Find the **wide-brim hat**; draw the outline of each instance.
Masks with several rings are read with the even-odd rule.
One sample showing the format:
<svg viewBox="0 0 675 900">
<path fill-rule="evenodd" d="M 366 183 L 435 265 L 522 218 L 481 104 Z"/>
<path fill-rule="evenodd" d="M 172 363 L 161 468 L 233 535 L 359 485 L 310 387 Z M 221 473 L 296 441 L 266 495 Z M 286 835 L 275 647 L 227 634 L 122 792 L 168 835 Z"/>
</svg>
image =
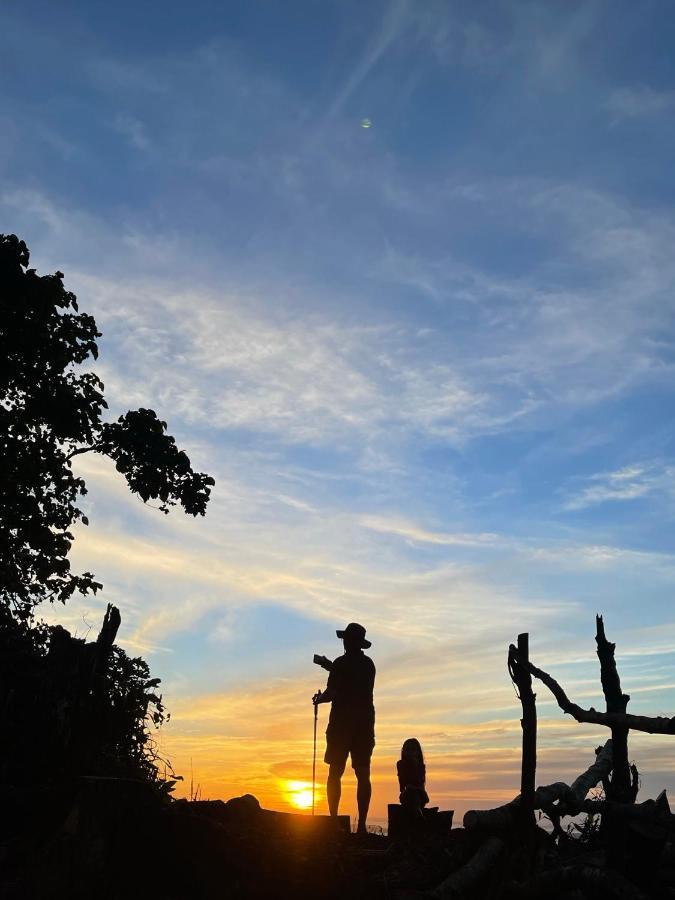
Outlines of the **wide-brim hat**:
<svg viewBox="0 0 675 900">
<path fill-rule="evenodd" d="M 348 624 L 344 630 L 337 630 L 336 632 L 338 639 L 358 639 L 362 649 L 367 649 L 371 647 L 371 642 L 366 639 L 366 629 L 360 624 L 352 622 Z"/>
</svg>

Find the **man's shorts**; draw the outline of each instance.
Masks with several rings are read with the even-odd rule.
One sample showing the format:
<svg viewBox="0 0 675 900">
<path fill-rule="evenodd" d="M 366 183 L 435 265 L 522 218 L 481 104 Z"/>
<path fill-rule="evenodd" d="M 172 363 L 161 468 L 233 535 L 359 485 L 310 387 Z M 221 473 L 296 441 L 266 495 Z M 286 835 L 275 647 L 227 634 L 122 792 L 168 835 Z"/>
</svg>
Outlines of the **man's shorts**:
<svg viewBox="0 0 675 900">
<path fill-rule="evenodd" d="M 374 733 L 372 728 L 347 727 L 343 726 L 339 728 L 329 725 L 326 732 L 327 747 L 324 757 L 324 762 L 330 765 L 346 765 L 347 757 L 351 754 L 352 769 L 369 767 L 375 743 Z"/>
</svg>

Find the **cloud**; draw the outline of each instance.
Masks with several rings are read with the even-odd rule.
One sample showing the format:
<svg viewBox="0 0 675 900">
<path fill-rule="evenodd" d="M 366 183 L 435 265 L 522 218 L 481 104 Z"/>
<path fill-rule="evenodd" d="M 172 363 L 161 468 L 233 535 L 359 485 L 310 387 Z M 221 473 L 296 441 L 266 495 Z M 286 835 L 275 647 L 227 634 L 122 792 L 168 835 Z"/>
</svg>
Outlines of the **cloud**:
<svg viewBox="0 0 675 900">
<path fill-rule="evenodd" d="M 421 355 L 425 337 L 416 337 L 416 330 L 391 326 L 353 327 L 317 314 L 300 320 L 279 310 L 274 316 L 242 306 L 235 295 L 167 293 L 159 284 L 136 286 L 75 274 L 73 280 L 84 288 L 106 336 L 113 339 L 116 358 L 114 370 L 104 361 L 98 366 L 114 406 L 140 401 L 142 390 L 146 405 L 167 405 L 187 423 L 273 434 L 281 442 L 361 445 L 375 439 L 391 440 L 392 435 L 418 431 L 452 441 L 462 439 L 464 432 L 495 427 L 488 397 L 476 393 L 452 367 L 439 361 L 416 358 L 415 345 L 419 340 Z"/>
<path fill-rule="evenodd" d="M 612 91 L 606 101 L 606 108 L 611 116 L 612 125 L 629 120 L 649 118 L 672 110 L 675 105 L 675 90 L 657 90 L 646 85 L 619 88 Z"/>
<path fill-rule="evenodd" d="M 632 465 L 612 472 L 595 474 L 589 478 L 591 483 L 565 502 L 564 509 L 571 511 L 581 510 L 609 502 L 629 501 L 642 498 L 663 485 L 663 473 L 659 474 L 653 467 L 647 467 L 639 465 Z"/>
<path fill-rule="evenodd" d="M 146 151 L 150 146 L 150 141 L 147 135 L 146 129 L 144 123 L 132 116 L 123 114 L 119 114 L 114 121 L 114 128 L 122 135 L 127 138 L 132 147 L 141 151 Z"/>
<path fill-rule="evenodd" d="M 403 519 L 398 519 L 375 516 L 365 516 L 360 519 L 362 525 L 377 532 L 399 536 L 414 542 L 446 546 L 480 547 L 497 543 L 500 539 L 497 535 L 489 533 L 475 534 L 454 534 L 431 532 Z"/>
<path fill-rule="evenodd" d="M 361 55 L 335 96 L 326 115 L 326 119 L 330 120 L 340 113 L 349 99 L 364 81 L 386 52 L 399 37 L 405 28 L 411 24 L 410 16 L 411 6 L 410 0 L 392 0 L 386 4 L 384 15 L 376 31 L 369 39 Z"/>
<path fill-rule="evenodd" d="M 315 274 L 280 290 L 279 279 L 264 270 L 255 276 L 236 268 L 222 276 L 204 277 L 198 252 L 186 236 L 154 231 L 140 222 L 111 223 L 56 202 L 40 190 L 7 191 L 2 199 L 9 214 L 41 222 L 44 256 L 67 271 L 67 281 L 92 306 L 104 328 L 112 366 L 102 357 L 109 391 L 122 402 L 168 403 L 186 423 L 271 436 L 280 442 L 346 448 L 362 459 L 396 461 L 397 452 L 422 436 L 425 443 L 461 446 L 477 437 L 532 429 L 671 375 L 667 341 L 672 328 L 673 242 L 675 227 L 669 216 L 639 209 L 614 196 L 567 182 L 517 178 L 433 178 L 405 173 L 385 162 L 381 167 L 333 148 L 308 162 L 297 150 L 264 159 L 265 177 L 277 182 L 288 163 L 323 186 L 331 206 L 344 194 L 372 206 L 375 216 L 414 224 L 418 252 L 404 250 L 407 231 L 383 250 L 357 235 L 339 248 L 348 286 L 340 289 Z M 556 250 L 522 272 L 501 272 L 486 259 L 423 250 L 424 240 L 444 228 L 454 231 L 500 227 L 515 220 L 523 240 L 544 237 Z M 359 321 L 355 309 L 377 310 L 375 299 L 384 286 L 398 298 L 395 316 L 382 309 Z M 335 231 L 330 221 L 320 230 L 303 206 L 298 228 L 313 228 L 313 247 Z M 309 187 L 280 186 L 279 201 L 293 204 Z M 412 316 L 400 302 L 412 290 L 418 301 Z M 77 268 L 65 266 L 74 246 L 82 250 Z M 103 273 L 81 263 L 85 258 L 105 260 Z M 258 183 L 253 171 L 246 183 Z M 172 354 L 172 367 L 162 364 Z"/>
</svg>

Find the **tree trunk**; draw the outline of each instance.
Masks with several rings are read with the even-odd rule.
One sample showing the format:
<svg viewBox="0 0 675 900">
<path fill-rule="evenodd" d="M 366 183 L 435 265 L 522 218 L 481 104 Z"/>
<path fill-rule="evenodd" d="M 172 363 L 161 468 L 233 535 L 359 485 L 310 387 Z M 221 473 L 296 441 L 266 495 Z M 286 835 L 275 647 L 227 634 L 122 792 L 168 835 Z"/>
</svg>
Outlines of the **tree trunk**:
<svg viewBox="0 0 675 900">
<path fill-rule="evenodd" d="M 596 615 L 596 632 L 597 654 L 600 662 L 602 687 L 606 702 L 606 710 L 608 714 L 625 715 L 629 696 L 622 693 L 620 680 L 616 666 L 615 655 L 615 645 L 606 639 L 602 615 Z M 614 760 L 612 774 L 607 786 L 607 799 L 613 804 L 631 804 L 635 799 L 632 788 L 631 774 L 628 756 L 628 728 L 617 723 L 611 726 Z M 602 819 L 602 828 L 607 846 L 607 860 L 610 867 L 620 872 L 625 871 L 628 852 L 628 825 L 625 817 L 616 814 L 610 807 Z"/>
<path fill-rule="evenodd" d="M 536 760 L 537 717 L 536 712 L 536 697 L 532 690 L 532 681 L 529 665 L 529 634 L 519 634 L 517 647 L 511 645 L 509 649 L 508 666 L 511 677 L 517 688 L 522 707 L 523 715 L 521 720 L 522 738 L 521 788 L 519 809 L 524 825 L 534 827 Z"/>
<path fill-rule="evenodd" d="M 629 696 L 622 693 L 620 680 L 615 661 L 615 644 L 608 641 L 605 635 L 603 619 L 601 615 L 596 615 L 596 634 L 597 652 L 601 669 L 601 681 L 606 702 L 606 710 L 608 714 L 625 715 Z M 611 727 L 613 750 L 613 770 L 609 785 L 608 800 L 621 803 L 631 803 L 634 799 L 628 755 L 628 727 L 614 723 Z"/>
</svg>

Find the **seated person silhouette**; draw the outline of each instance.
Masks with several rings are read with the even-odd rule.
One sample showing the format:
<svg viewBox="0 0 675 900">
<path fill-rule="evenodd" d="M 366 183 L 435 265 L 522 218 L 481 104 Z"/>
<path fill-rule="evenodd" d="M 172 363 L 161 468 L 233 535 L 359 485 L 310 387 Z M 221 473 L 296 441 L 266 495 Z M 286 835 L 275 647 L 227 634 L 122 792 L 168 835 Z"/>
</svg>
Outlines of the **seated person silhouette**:
<svg viewBox="0 0 675 900">
<path fill-rule="evenodd" d="M 397 763 L 397 769 L 400 791 L 400 803 L 414 817 L 423 818 L 423 807 L 430 801 L 425 788 L 426 770 L 421 746 L 417 738 L 409 738 L 404 743 L 401 749 L 401 757 Z"/>
<path fill-rule="evenodd" d="M 357 780 L 358 833 L 366 833 L 366 821 L 371 797 L 370 762 L 375 742 L 373 692 L 375 673 L 373 661 L 362 652 L 372 645 L 366 638 L 366 629 L 358 623 L 350 623 L 345 629 L 335 632 L 343 641 L 345 653 L 329 664 L 329 675 L 326 689 L 313 697 L 314 704 L 332 702 L 326 737 L 327 744 L 324 760 L 329 766 L 327 785 L 327 796 L 330 814 L 337 816 L 341 794 L 341 780 L 349 754 Z M 319 664 L 327 668 L 325 660 Z"/>
</svg>

